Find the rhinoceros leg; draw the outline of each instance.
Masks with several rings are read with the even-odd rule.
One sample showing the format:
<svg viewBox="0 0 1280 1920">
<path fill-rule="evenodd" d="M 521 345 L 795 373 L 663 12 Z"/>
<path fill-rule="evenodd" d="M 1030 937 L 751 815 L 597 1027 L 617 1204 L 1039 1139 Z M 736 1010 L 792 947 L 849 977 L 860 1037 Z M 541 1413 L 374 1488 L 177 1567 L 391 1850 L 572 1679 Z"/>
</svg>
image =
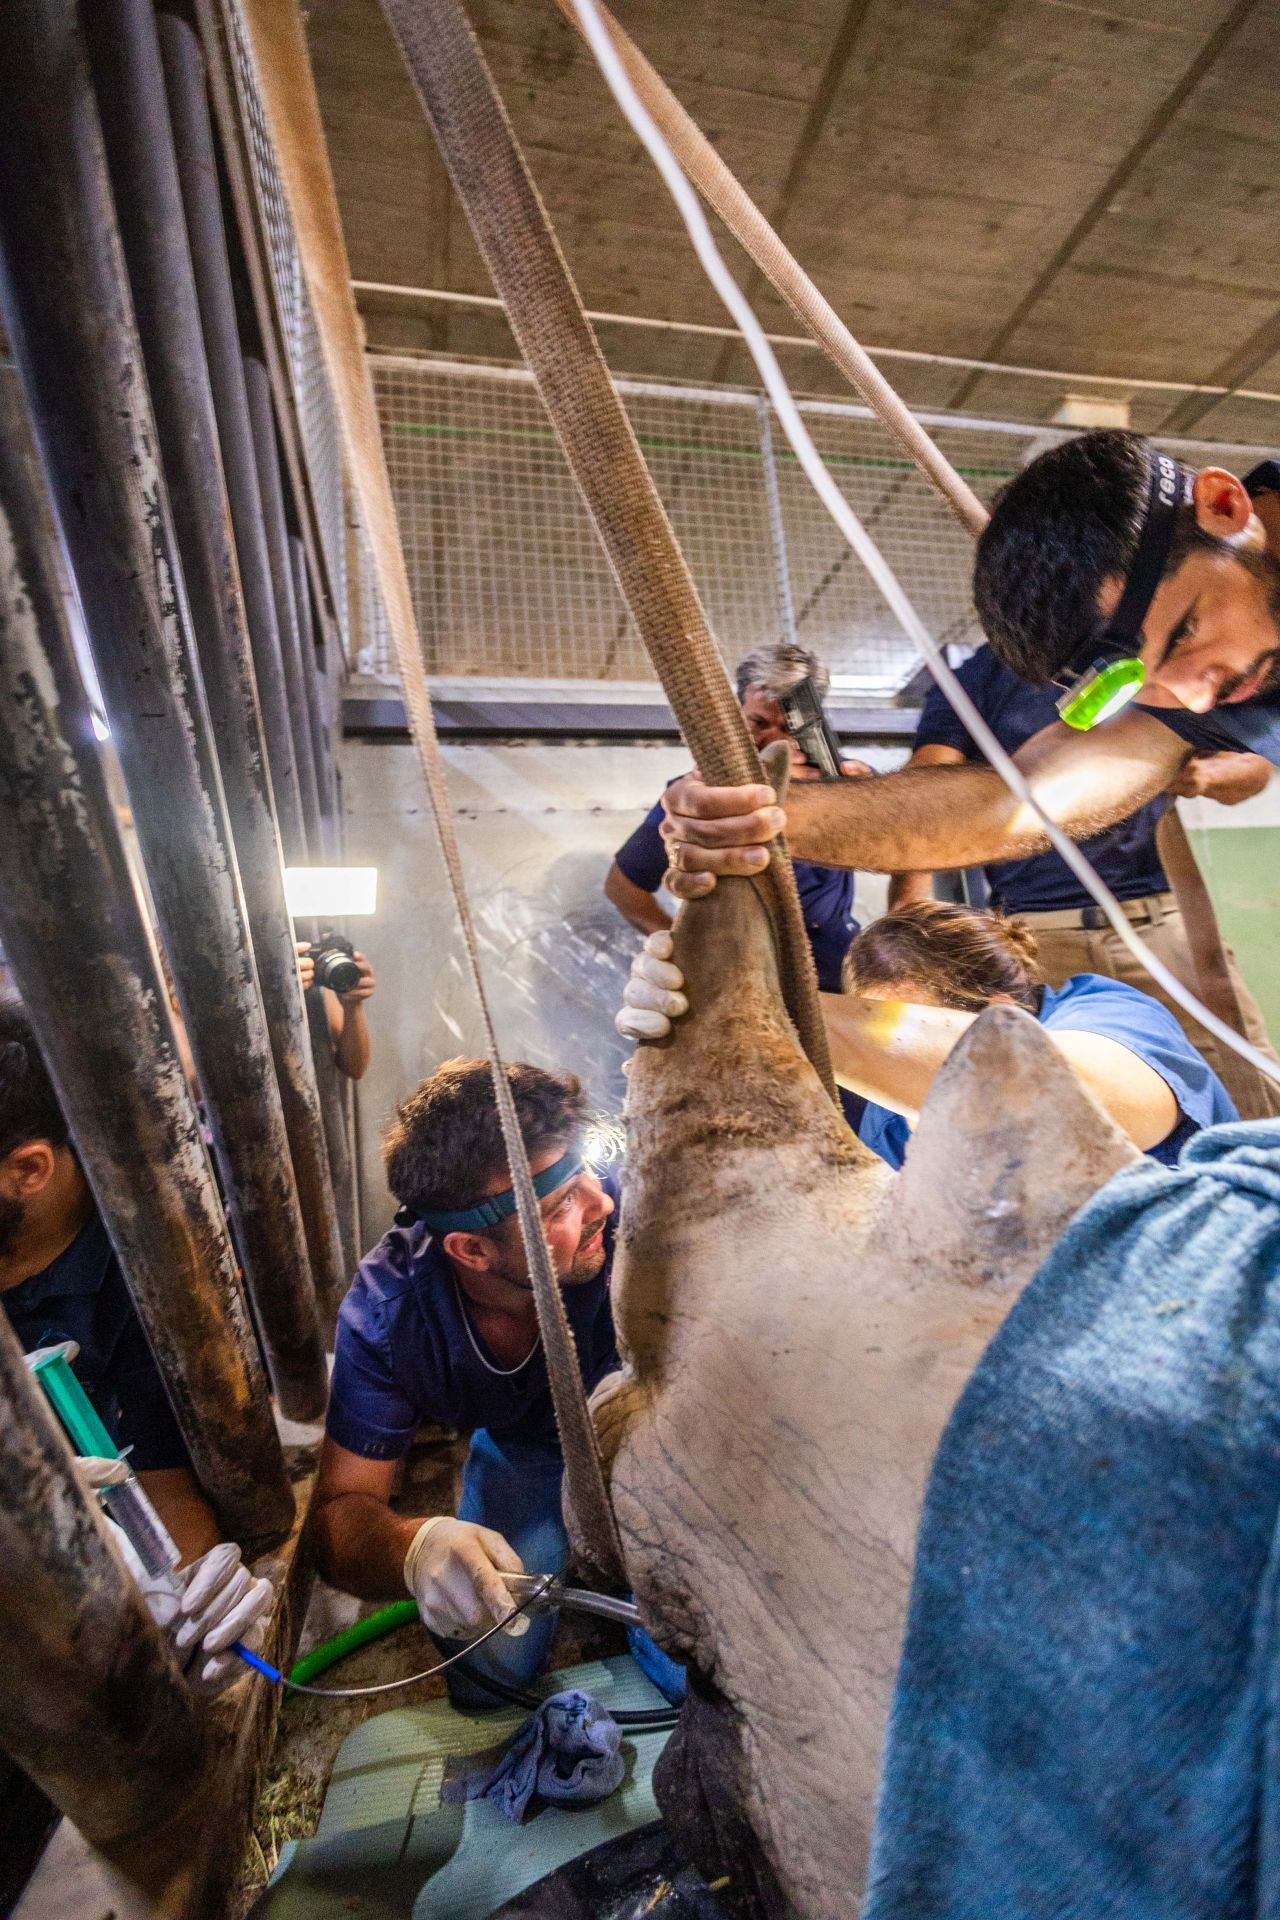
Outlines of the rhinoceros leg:
<svg viewBox="0 0 1280 1920">
<path fill-rule="evenodd" d="M 693 1009 L 668 1042 L 640 1047 L 630 1078 L 626 1188 L 615 1280 L 617 1323 L 630 1378 L 614 1401 L 613 1491 L 631 1580 L 656 1637 L 695 1666 L 698 1680 L 658 1782 L 664 1813 L 704 1872 L 729 1875 L 740 1913 L 846 1920 L 856 1909 L 864 1875 L 885 1719 L 900 1647 L 918 1512 L 937 1438 L 984 1345 L 1070 1216 L 1103 1180 L 1134 1156 L 1028 1015 L 1000 1008 L 980 1020 L 937 1080 L 899 1179 L 855 1142 L 821 1090 L 781 1009 L 765 912 L 748 882 L 729 882 L 682 915 L 675 938 Z"/>
</svg>

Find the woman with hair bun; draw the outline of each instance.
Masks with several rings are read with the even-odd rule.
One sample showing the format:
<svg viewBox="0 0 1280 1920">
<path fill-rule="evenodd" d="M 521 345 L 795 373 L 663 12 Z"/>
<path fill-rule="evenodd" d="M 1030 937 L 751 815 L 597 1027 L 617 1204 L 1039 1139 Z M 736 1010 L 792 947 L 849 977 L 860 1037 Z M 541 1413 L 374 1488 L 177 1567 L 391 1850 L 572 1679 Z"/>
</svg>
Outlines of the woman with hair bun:
<svg viewBox="0 0 1280 1920">
<path fill-rule="evenodd" d="M 1141 1151 L 1173 1166 L 1185 1141 L 1202 1128 L 1239 1119 L 1224 1086 L 1162 1003 L 1121 981 L 1090 973 L 1077 974 L 1055 989 L 1041 982 L 1035 938 L 1025 923 L 993 911 L 976 911 L 947 903 L 926 900 L 902 907 L 874 922 L 854 939 L 845 958 L 842 994 L 821 994 L 832 1062 L 846 1116 L 863 1141 L 894 1167 L 901 1167 L 911 1129 L 934 1077 L 974 1020 L 992 1003 L 1017 1004 L 1037 1019 L 1088 1091 Z M 628 1038 L 660 1038 L 687 1008 L 682 976 L 671 962 L 671 936 L 652 934 L 634 964 L 616 1026 Z"/>
<path fill-rule="evenodd" d="M 1091 1094 L 1142 1151 L 1173 1165 L 1186 1139 L 1205 1126 L 1239 1118 L 1224 1087 L 1163 1004 L 1123 982 L 1092 973 L 1077 974 L 1056 989 L 1044 985 L 1037 964 L 1037 943 L 1028 925 L 1017 918 L 930 900 L 902 907 L 872 924 L 854 940 L 844 961 L 844 996 L 822 996 L 835 1071 L 840 1087 L 865 1101 L 857 1114 L 846 1096 L 846 1111 L 861 1139 L 893 1166 L 901 1167 L 911 1127 L 932 1079 L 964 1031 L 989 1004 L 1021 1005 L 1039 1021 Z"/>
</svg>

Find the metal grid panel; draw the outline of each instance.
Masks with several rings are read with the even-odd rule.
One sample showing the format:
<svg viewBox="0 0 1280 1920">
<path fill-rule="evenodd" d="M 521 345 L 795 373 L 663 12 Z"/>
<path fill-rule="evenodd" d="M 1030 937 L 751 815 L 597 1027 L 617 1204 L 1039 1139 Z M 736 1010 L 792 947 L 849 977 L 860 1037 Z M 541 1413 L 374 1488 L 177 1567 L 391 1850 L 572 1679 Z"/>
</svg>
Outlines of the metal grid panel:
<svg viewBox="0 0 1280 1920">
<path fill-rule="evenodd" d="M 310 487 L 345 651 L 348 645 L 342 454 L 339 425 L 286 198 L 262 105 L 247 30 L 237 0 L 225 0 L 234 51 L 236 85 L 248 133 L 252 168 L 267 244 L 268 265 L 284 341 Z"/>
<path fill-rule="evenodd" d="M 653 673 L 535 389 L 523 369 L 373 355 L 373 383 L 429 675 L 642 682 Z M 783 631 L 778 576 L 768 517 L 759 396 L 735 391 L 695 391 L 620 380 L 618 386 L 728 664 Z M 858 405 L 805 401 L 802 407 L 820 452 L 938 641 L 972 648 L 981 638 L 971 600 L 972 541 L 880 424 Z M 848 694 L 881 700 L 899 691 L 919 666 L 918 658 L 810 487 L 775 420 L 772 437 L 796 635 L 824 657 Z M 1059 433 L 1009 423 L 932 421 L 938 443 L 984 501 Z M 1219 460 L 1238 469 L 1251 450 L 1176 442 L 1193 465 Z M 365 637 L 367 669 L 384 674 L 393 668 L 371 617 Z"/>
<path fill-rule="evenodd" d="M 374 378 L 392 482 L 429 673 L 610 681 L 651 679 L 651 668 L 535 390 L 510 370 L 374 358 Z M 620 382 L 628 412 L 728 663 L 782 631 L 779 586 L 769 527 L 758 405 L 751 395 L 701 396 Z M 816 439 L 856 509 L 871 526 L 933 629 L 957 642 L 971 636 L 970 543 L 876 422 L 823 412 L 810 419 Z M 784 441 L 776 456 L 786 550 L 798 635 L 869 696 L 891 694 L 912 675 L 916 657 L 815 497 Z M 1016 468 L 1023 437 L 956 433 L 950 452 L 988 494 Z M 387 670 L 385 656 L 373 657 L 374 671 Z"/>
</svg>

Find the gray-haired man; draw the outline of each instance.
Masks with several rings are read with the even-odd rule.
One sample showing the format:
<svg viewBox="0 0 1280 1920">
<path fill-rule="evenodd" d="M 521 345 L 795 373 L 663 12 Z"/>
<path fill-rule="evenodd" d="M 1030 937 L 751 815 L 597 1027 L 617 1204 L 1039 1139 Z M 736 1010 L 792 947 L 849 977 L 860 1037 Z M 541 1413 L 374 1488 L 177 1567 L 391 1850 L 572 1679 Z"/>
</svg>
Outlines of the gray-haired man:
<svg viewBox="0 0 1280 1920">
<path fill-rule="evenodd" d="M 736 671 L 737 698 L 757 750 L 779 740 L 790 739 L 793 753 L 793 778 L 803 780 L 818 777 L 786 729 L 780 698 L 808 676 L 821 699 L 829 688 L 830 674 L 826 664 L 807 648 L 780 641 L 757 648 L 743 658 Z M 859 927 L 853 916 L 854 874 L 798 860 L 794 867 L 802 907 L 822 991 L 838 992 L 843 957 Z M 668 865 L 667 848 L 659 829 L 665 812 L 660 799 L 617 853 L 604 883 L 605 895 L 630 924 L 646 935 L 670 927 L 671 917 L 655 897 Z M 860 760 L 841 760 L 847 778 L 870 776 L 873 770 Z"/>
</svg>

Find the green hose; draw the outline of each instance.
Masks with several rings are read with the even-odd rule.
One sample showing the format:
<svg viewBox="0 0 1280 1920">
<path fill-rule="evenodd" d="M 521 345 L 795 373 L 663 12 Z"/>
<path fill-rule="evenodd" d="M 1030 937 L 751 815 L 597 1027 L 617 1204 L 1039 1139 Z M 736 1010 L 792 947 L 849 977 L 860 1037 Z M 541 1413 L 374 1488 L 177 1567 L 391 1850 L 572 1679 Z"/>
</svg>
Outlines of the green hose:
<svg viewBox="0 0 1280 1920">
<path fill-rule="evenodd" d="M 329 1667 L 371 1642 L 386 1635 L 402 1626 L 419 1620 L 418 1606 L 414 1600 L 407 1598 L 387 1605 L 373 1614 L 363 1618 L 316 1646 L 292 1667 L 289 1677 L 294 1684 L 306 1685 Z"/>
</svg>

